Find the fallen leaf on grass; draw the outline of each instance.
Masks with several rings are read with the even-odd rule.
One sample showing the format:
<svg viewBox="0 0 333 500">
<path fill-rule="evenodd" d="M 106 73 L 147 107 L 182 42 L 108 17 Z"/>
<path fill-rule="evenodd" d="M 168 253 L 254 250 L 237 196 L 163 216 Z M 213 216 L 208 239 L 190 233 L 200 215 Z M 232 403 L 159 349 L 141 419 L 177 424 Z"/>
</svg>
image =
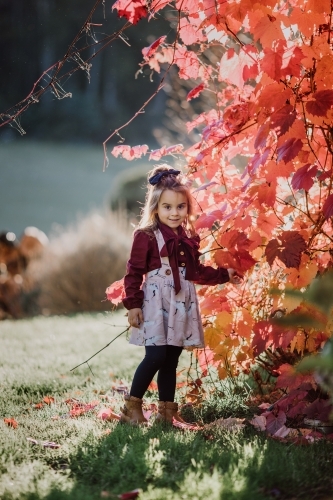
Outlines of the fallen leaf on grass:
<svg viewBox="0 0 333 500">
<path fill-rule="evenodd" d="M 77 417 L 82 415 L 92 410 L 101 403 L 98 401 L 93 401 L 89 403 L 87 403 L 77 402 L 73 404 L 72 403 L 72 408 L 70 409 L 69 414 L 71 417 Z"/>
<path fill-rule="evenodd" d="M 253 425 L 257 430 L 264 431 L 266 430 L 266 417 L 262 415 L 255 415 L 253 419 L 248 422 Z"/>
<path fill-rule="evenodd" d="M 33 408 L 36 409 L 42 409 L 44 405 L 43 405 L 42 401 L 41 403 L 34 404 Z"/>
<path fill-rule="evenodd" d="M 127 393 L 129 389 L 129 388 L 128 384 L 124 383 L 123 380 L 116 380 L 113 384 L 112 382 L 111 389 L 114 391 L 120 393 Z"/>
<path fill-rule="evenodd" d="M 148 387 L 148 390 L 151 391 L 156 391 L 158 388 L 157 383 L 153 380 L 152 380 Z"/>
<path fill-rule="evenodd" d="M 129 500 L 137 498 L 141 492 L 141 490 L 140 489 L 136 489 L 131 491 L 120 494 L 119 495 L 113 494 L 107 491 L 102 491 L 100 496 L 102 497 L 100 498 L 117 498 L 121 500 Z"/>
<path fill-rule="evenodd" d="M 143 414 L 147 421 L 148 420 L 149 420 L 153 412 L 152 410 L 143 410 Z"/>
<path fill-rule="evenodd" d="M 27 441 L 34 445 L 39 445 L 46 448 L 56 449 L 60 448 L 61 445 L 57 443 L 49 441 L 39 441 L 35 439 L 29 437 L 28 436 Z"/>
<path fill-rule="evenodd" d="M 9 426 L 14 428 L 15 430 L 18 426 L 18 425 L 17 421 L 13 418 L 4 418 L 4 422 Z"/>
<path fill-rule="evenodd" d="M 196 431 L 201 430 L 204 428 L 199 426 L 196 424 L 184 423 L 177 421 L 174 417 L 173 420 L 173 426 L 182 430 L 191 430 Z"/>
<path fill-rule="evenodd" d="M 97 417 L 98 418 L 105 421 L 120 420 L 120 415 L 116 414 L 111 408 L 103 408 L 98 412 Z"/>
<path fill-rule="evenodd" d="M 273 437 L 280 438 L 285 438 L 290 433 L 291 429 L 286 427 L 287 426 L 283 425 L 273 434 Z"/>
<path fill-rule="evenodd" d="M 205 429 L 210 429 L 217 428 L 226 430 L 231 431 L 235 431 L 243 429 L 246 425 L 243 423 L 245 419 L 233 418 L 234 417 L 229 417 L 225 419 L 221 418 L 204 426 Z"/>
<path fill-rule="evenodd" d="M 55 401 L 56 400 L 52 397 L 49 397 L 47 396 L 43 398 L 44 403 L 48 405 L 50 405 L 54 403 Z"/>
</svg>

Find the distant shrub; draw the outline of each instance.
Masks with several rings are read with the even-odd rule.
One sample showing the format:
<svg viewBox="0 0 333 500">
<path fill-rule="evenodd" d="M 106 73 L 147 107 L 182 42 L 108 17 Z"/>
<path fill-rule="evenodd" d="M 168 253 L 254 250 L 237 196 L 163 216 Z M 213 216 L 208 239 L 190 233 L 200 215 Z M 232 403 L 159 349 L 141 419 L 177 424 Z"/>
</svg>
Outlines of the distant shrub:
<svg viewBox="0 0 333 500">
<path fill-rule="evenodd" d="M 110 283 L 121 278 L 125 273 L 126 262 L 129 255 L 132 229 L 126 221 L 126 217 L 119 212 L 102 215 L 98 213 L 93 213 L 67 228 L 58 230 L 58 234 L 51 236 L 50 241 L 41 258 L 35 261 L 29 270 L 29 278 L 33 284 L 30 293 L 34 295 L 39 311 L 43 314 L 66 314 L 87 311 L 102 311 L 110 309 L 110 304 L 104 301 L 105 297 L 105 290 Z"/>
<path fill-rule="evenodd" d="M 143 206 L 145 200 L 147 181 L 147 173 L 152 167 L 149 165 L 139 165 L 132 168 L 129 168 L 117 175 L 114 179 L 112 189 L 110 195 L 110 210 L 125 209 L 130 217 L 137 216 L 139 215 Z"/>
</svg>

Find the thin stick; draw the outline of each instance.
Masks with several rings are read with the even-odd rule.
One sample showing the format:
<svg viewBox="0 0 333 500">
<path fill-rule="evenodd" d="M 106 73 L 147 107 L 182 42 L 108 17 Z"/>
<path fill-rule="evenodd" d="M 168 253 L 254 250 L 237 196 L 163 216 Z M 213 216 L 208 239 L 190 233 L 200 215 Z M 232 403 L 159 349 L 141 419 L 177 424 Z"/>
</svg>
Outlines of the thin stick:
<svg viewBox="0 0 333 500">
<path fill-rule="evenodd" d="M 105 349 L 110 345 L 118 338 L 130 329 L 127 326 L 126 330 L 125 330 L 119 334 L 111 341 L 106 345 L 94 354 L 89 358 L 83 362 L 71 369 L 70 371 L 73 371 L 79 367 L 86 363 L 88 366 L 91 372 L 93 373 L 88 363 L 90 360 L 98 354 Z"/>
</svg>

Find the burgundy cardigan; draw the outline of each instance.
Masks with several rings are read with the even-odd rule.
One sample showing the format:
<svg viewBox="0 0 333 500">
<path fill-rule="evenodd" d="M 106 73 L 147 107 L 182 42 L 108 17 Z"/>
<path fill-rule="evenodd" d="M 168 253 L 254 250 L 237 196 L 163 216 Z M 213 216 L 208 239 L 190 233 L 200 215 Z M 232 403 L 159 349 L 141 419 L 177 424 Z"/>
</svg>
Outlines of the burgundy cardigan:
<svg viewBox="0 0 333 500">
<path fill-rule="evenodd" d="M 186 267 L 185 279 L 204 285 L 213 285 L 222 284 L 229 281 L 229 275 L 227 269 L 223 268 L 215 268 L 201 264 L 199 258 L 200 257 L 199 246 L 200 239 L 198 235 L 189 239 L 181 225 L 178 229 L 178 235 L 175 234 L 172 229 L 163 224 L 159 223 L 159 227 L 166 243 L 161 252 L 162 256 L 168 256 L 174 279 L 177 293 L 177 280 L 179 284 L 179 272 L 178 267 Z M 124 282 L 126 297 L 122 300 L 126 309 L 141 308 L 143 303 L 144 294 L 141 288 L 143 277 L 147 272 L 160 268 L 161 264 L 160 254 L 158 248 L 157 241 L 154 235 L 138 229 L 134 234 L 134 238 L 130 258 L 127 263 L 127 274 L 125 275 Z"/>
</svg>

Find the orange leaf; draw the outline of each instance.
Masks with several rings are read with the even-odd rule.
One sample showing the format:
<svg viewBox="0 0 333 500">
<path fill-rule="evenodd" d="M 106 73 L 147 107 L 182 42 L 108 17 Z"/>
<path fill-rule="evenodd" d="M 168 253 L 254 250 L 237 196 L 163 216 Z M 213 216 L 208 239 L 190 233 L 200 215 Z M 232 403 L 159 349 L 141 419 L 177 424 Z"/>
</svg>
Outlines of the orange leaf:
<svg viewBox="0 0 333 500">
<path fill-rule="evenodd" d="M 4 418 L 4 422 L 9 426 L 14 428 L 15 430 L 18 426 L 18 425 L 17 421 L 13 418 Z"/>
<path fill-rule="evenodd" d="M 43 398 L 44 403 L 48 405 L 50 405 L 54 403 L 55 399 L 52 397 L 47 397 L 47 396 Z"/>
</svg>

